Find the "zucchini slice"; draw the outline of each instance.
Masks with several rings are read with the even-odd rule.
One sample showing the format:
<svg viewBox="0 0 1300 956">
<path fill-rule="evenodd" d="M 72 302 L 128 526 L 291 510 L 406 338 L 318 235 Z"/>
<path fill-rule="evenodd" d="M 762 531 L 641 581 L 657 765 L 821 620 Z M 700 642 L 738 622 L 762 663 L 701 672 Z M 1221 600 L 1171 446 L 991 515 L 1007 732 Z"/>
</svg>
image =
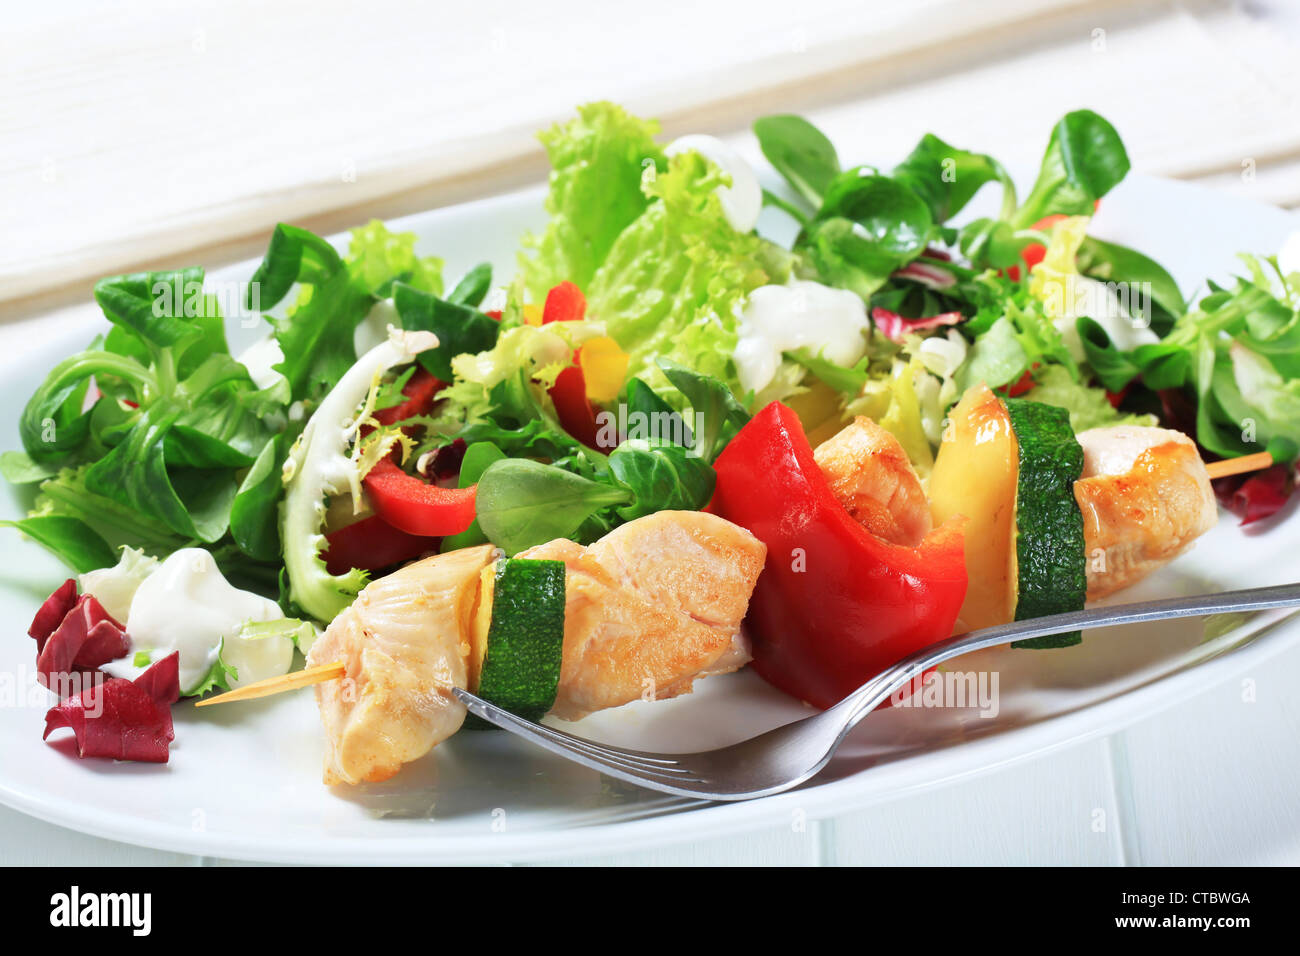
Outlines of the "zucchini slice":
<svg viewBox="0 0 1300 956">
<path fill-rule="evenodd" d="M 1007 398 L 1005 403 L 1018 446 L 1018 470 L 1015 506 L 1015 539 L 1012 553 L 1014 577 L 1017 583 L 1015 621 L 1083 609 L 1087 590 L 1083 518 L 1072 489 L 1083 468 L 1083 451 L 1070 426 L 1068 412 L 1062 408 L 1025 399 Z M 1012 643 L 1013 648 L 1049 648 L 1069 646 L 1081 642 L 1081 633 L 1076 631 Z"/>
<path fill-rule="evenodd" d="M 560 561 L 511 558 L 499 560 L 484 576 L 479 607 L 491 606 L 484 640 L 479 634 L 471 641 L 469 669 L 471 690 L 484 699 L 523 718 L 537 721 L 552 708 L 557 694 L 561 668 L 565 618 L 565 564 Z M 482 632 L 484 614 L 481 610 L 474 631 Z M 491 726 L 475 720 L 475 726 Z"/>
<path fill-rule="evenodd" d="M 959 618 L 971 630 L 1082 608 L 1086 593 L 1086 565 L 1082 515 L 1073 494 L 1073 483 L 1081 474 L 1083 456 L 1064 409 L 1022 399 L 1003 399 L 983 385 L 970 389 L 951 411 L 929 484 L 932 512 L 936 525 L 959 513 L 968 517 L 965 531 L 968 590 Z M 1012 646 L 1035 648 L 1059 647 L 1077 643 L 1081 637 L 1075 633 L 1017 642 Z"/>
</svg>

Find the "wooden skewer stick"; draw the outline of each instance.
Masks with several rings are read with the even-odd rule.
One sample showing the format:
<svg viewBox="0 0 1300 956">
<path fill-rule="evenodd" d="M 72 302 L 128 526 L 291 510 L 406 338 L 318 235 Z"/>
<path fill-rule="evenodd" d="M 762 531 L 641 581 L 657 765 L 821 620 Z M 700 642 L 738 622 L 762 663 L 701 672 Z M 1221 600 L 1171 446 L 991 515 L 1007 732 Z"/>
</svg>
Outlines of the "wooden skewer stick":
<svg viewBox="0 0 1300 956">
<path fill-rule="evenodd" d="M 343 662 L 339 661 L 313 667 L 249 684 L 223 694 L 196 702 L 195 706 L 200 707 L 243 700 L 255 699 L 343 677 L 347 669 Z"/>
<path fill-rule="evenodd" d="M 1206 469 L 1211 479 L 1219 478 L 1263 469 L 1269 467 L 1273 464 L 1272 455 L 1268 452 L 1260 452 L 1240 457 L 1218 461 L 1207 464 Z"/>
</svg>

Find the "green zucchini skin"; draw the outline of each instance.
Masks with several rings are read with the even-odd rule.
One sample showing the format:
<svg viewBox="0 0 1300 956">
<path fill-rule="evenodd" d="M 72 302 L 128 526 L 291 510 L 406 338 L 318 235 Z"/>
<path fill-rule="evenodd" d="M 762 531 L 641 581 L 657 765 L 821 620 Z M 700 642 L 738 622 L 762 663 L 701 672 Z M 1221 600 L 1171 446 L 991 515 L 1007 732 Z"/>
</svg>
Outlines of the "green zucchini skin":
<svg viewBox="0 0 1300 956">
<path fill-rule="evenodd" d="M 561 669 L 566 605 L 566 567 L 562 561 L 509 558 L 499 561 L 496 568 L 491 619 L 477 693 L 482 698 L 527 720 L 537 721 L 551 709 L 557 695 Z M 490 726 L 475 719 L 475 726 Z"/>
<path fill-rule="evenodd" d="M 1068 412 L 1059 407 L 1023 399 L 1004 399 L 1019 447 L 1016 512 L 1017 603 L 1014 620 L 1020 621 L 1084 608 L 1087 586 L 1083 518 L 1072 489 L 1083 470 L 1083 451 L 1070 426 Z M 1037 649 L 1067 647 L 1081 642 L 1081 633 L 1077 631 L 1012 643 L 1012 647 Z"/>
</svg>

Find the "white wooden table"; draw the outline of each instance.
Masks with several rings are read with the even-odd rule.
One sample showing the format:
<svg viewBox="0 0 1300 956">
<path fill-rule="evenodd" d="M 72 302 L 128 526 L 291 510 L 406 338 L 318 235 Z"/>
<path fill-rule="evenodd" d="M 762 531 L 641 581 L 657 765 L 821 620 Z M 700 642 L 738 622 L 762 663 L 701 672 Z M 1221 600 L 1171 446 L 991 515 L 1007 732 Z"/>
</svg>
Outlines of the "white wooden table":
<svg viewBox="0 0 1300 956">
<path fill-rule="evenodd" d="M 1300 207 L 1300 12 L 1287 2 L 969 2 L 925 0 L 910 4 L 753 0 L 743 4 L 663 3 L 649 9 L 563 0 L 542 6 L 486 0 L 470 8 L 319 0 L 305 4 L 194 3 L 181 14 L 159 0 L 114 14 L 90 2 L 30 5 L 8 13 L 0 49 L 0 319 L 0 349 L 12 350 L 79 312 L 50 315 L 50 308 L 84 301 L 92 277 L 140 265 L 200 261 L 212 265 L 260 254 L 269 223 L 290 218 L 325 232 L 538 180 L 545 170 L 531 133 L 583 100 L 607 96 L 664 119 L 666 132 L 706 131 L 737 136 L 754 115 L 804 111 L 833 135 L 843 155 L 893 161 L 925 130 L 1020 165 L 1034 163 L 1050 125 L 1065 109 L 1089 105 L 1122 130 L 1137 170 L 1198 180 L 1267 202 Z M 579 862 L 630 864 L 882 863 L 1300 863 L 1300 697 L 1300 649 L 1251 677 L 1254 697 L 1233 680 L 1117 733 L 918 795 L 901 796 L 812 826 Z M 117 844 L 60 829 L 0 807 L 0 862 L 15 864 L 220 863 Z"/>
</svg>

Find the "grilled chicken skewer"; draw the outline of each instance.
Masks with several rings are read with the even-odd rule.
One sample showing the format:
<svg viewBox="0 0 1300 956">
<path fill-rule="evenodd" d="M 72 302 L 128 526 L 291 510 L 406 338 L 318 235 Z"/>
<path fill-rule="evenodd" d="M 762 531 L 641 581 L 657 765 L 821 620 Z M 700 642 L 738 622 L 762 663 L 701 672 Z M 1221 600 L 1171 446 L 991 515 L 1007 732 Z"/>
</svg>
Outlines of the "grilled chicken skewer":
<svg viewBox="0 0 1300 956">
<path fill-rule="evenodd" d="M 1113 426 L 1088 430 L 1076 436 L 1084 450 L 1084 469 L 1074 486 L 1074 494 L 1083 516 L 1089 599 L 1098 599 L 1130 586 L 1189 549 L 1194 541 L 1217 523 L 1217 510 L 1209 475 L 1191 438 L 1163 427 Z M 826 475 L 837 498 L 869 530 L 897 544 L 915 546 L 930 526 L 931 515 L 922 486 L 895 436 L 869 419 L 861 416 L 815 450 L 816 461 Z"/>
<path fill-rule="evenodd" d="M 696 678 L 733 671 L 751 659 L 739 629 L 766 554 L 766 547 L 746 530 L 707 513 L 664 511 L 622 525 L 587 548 L 562 538 L 523 552 L 518 557 L 564 561 L 566 566 L 565 617 L 561 675 L 552 714 L 567 720 L 639 699 L 662 699 L 688 692 Z M 324 777 L 326 784 L 384 781 L 459 730 L 467 713 L 450 689 L 468 687 L 474 623 L 482 596 L 484 572 L 501 553 L 488 544 L 423 559 L 370 584 L 311 647 L 308 666 L 343 662 L 345 677 L 315 685 L 327 745 Z"/>
</svg>

